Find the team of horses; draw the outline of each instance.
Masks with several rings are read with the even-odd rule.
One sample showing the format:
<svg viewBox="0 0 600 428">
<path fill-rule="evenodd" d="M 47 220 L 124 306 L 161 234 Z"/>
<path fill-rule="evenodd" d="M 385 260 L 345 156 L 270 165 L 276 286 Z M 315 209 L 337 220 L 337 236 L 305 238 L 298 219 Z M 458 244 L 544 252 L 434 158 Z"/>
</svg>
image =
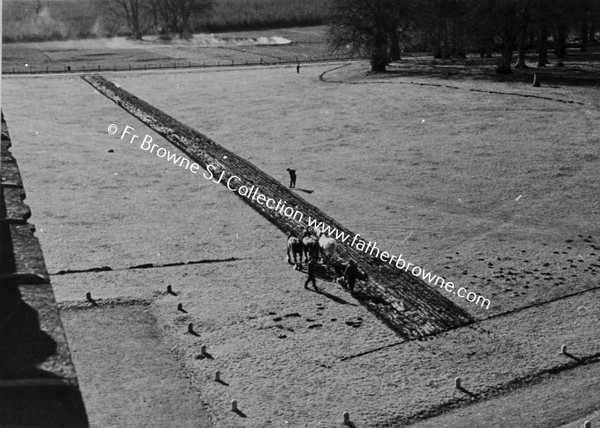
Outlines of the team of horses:
<svg viewBox="0 0 600 428">
<path fill-rule="evenodd" d="M 296 266 L 296 269 L 300 269 L 303 258 L 306 262 L 311 259 L 318 261 L 320 257 L 326 265 L 333 260 L 335 253 L 337 243 L 335 239 L 325 235 L 325 233 L 317 228 L 307 227 L 299 239 L 293 231 L 289 233 L 287 243 L 287 262 Z"/>
<path fill-rule="evenodd" d="M 337 280 L 343 277 L 345 269 L 349 264 L 335 255 L 337 243 L 335 239 L 328 236 L 318 228 L 306 227 L 303 232 L 301 237 L 297 237 L 293 231 L 289 233 L 287 241 L 287 262 L 291 265 L 295 265 L 295 269 L 301 271 L 303 260 L 307 262 L 312 259 L 317 262 L 321 260 L 326 267 L 326 271 L 329 271 L 328 275 Z M 368 275 L 363 271 L 359 269 L 359 274 L 358 279 L 368 281 Z"/>
</svg>

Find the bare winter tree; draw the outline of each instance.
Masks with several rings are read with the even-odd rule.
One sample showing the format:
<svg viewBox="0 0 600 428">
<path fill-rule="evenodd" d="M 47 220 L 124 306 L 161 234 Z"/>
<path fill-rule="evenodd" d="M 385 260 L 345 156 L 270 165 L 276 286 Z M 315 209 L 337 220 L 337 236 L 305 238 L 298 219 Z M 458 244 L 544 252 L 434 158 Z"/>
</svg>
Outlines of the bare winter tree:
<svg viewBox="0 0 600 428">
<path fill-rule="evenodd" d="M 397 28 L 398 2 L 393 0 L 332 0 L 329 27 L 329 40 L 335 50 L 349 46 L 353 52 L 370 56 L 371 69 L 374 72 L 384 72 L 389 59 L 388 50 L 390 43 L 390 28 Z M 394 38 L 395 43 L 399 42 Z"/>
<path fill-rule="evenodd" d="M 549 22 L 549 10 L 550 4 L 549 0 L 536 0 L 537 23 L 538 31 L 538 67 L 545 67 L 548 63 L 547 48 L 548 50 Z"/>
<path fill-rule="evenodd" d="M 464 57 L 467 38 L 473 36 L 475 25 L 481 22 L 482 17 L 477 16 L 473 24 L 475 13 L 487 6 L 486 2 L 467 0 L 414 0 L 417 6 L 416 17 L 416 27 L 436 58 Z"/>
<path fill-rule="evenodd" d="M 131 37 L 135 40 L 142 40 L 142 32 L 141 19 L 143 4 L 143 0 L 109 0 L 105 3 L 108 10 L 118 17 L 125 20 L 131 32 Z"/>
<path fill-rule="evenodd" d="M 160 17 L 162 24 L 163 34 L 178 34 L 181 38 L 186 38 L 190 37 L 192 30 L 191 20 L 194 15 L 209 13 L 212 9 L 214 4 L 212 0 L 153 0 L 151 3 L 151 9 L 155 15 Z"/>
<path fill-rule="evenodd" d="M 520 7 L 518 30 L 518 43 L 517 41 L 518 59 L 515 68 L 527 68 L 526 61 L 526 52 L 527 48 L 528 38 L 531 16 L 531 3 L 527 1 L 518 6 Z"/>
</svg>

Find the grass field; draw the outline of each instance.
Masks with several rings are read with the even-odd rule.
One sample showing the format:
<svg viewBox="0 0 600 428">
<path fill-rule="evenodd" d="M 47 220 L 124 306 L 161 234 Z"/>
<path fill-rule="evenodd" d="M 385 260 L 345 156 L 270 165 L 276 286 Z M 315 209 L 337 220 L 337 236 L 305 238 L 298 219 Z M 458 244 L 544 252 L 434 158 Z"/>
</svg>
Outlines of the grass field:
<svg viewBox="0 0 600 428">
<path fill-rule="evenodd" d="M 337 285 L 320 283 L 329 295 L 303 290 L 303 277 L 284 262 L 285 237 L 225 189 L 194 176 L 106 132 L 109 124 L 134 126 L 136 135 L 152 135 L 161 147 L 169 144 L 96 92 L 77 76 L 4 77 L 4 110 L 45 255 L 49 271 L 109 266 L 115 271 L 52 276 L 56 295 L 69 319 L 66 332 L 76 348 L 80 342 L 75 310 L 90 290 L 104 307 L 146 304 L 155 321 L 158 340 L 171 351 L 180 374 L 208 406 L 215 424 L 230 427 L 340 427 L 342 412 L 347 410 L 356 426 L 392 426 L 473 401 L 469 396 L 454 389 L 454 378 L 461 375 L 465 388 L 480 400 L 554 376 L 573 367 L 573 360 L 557 353 L 563 343 L 575 357 L 597 365 L 600 321 L 597 283 L 600 270 L 600 156 L 598 87 L 532 87 L 527 83 L 415 76 L 366 76 L 364 63 L 305 65 L 297 74 L 294 66 L 104 74 L 110 80 L 247 159 L 284 183 L 288 166 L 298 170 L 298 187 L 314 191 L 303 197 L 377 245 L 492 300 L 489 311 L 448 295 L 477 319 L 476 325 L 438 335 L 424 342 L 402 342 Z M 529 420 L 532 426 L 555 426 L 583 417 L 595 410 L 592 397 L 574 413 L 560 407 Z M 82 379 L 102 377 L 93 357 L 73 355 Z M 215 259 L 214 263 L 150 269 L 126 269 L 133 265 Z M 83 381 L 83 399 L 92 400 L 111 386 Z M 96 409 L 89 412 L 94 427 L 115 422 Z M 107 346 L 128 337 L 117 329 L 113 336 L 97 336 Z M 518 426 L 526 419 L 517 414 L 496 426 Z M 244 417 L 230 411 L 230 400 L 237 399 Z M 193 322 L 199 338 L 186 333 L 187 322 Z M 201 357 L 199 347 L 204 342 L 212 358 Z M 163 291 L 171 283 L 179 295 L 171 297 Z M 220 370 L 224 383 L 213 382 L 215 370 Z M 458 415 L 447 426 L 465 426 Z M 180 302 L 188 313 L 175 310 Z"/>
<path fill-rule="evenodd" d="M 2 68 L 4 73 L 28 73 L 65 72 L 69 66 L 73 72 L 99 70 L 121 70 L 155 68 L 179 68 L 226 65 L 265 64 L 300 61 L 305 62 L 338 56 L 348 56 L 347 52 L 332 52 L 324 39 L 325 27 L 310 27 L 217 34 L 198 34 L 190 41 L 175 40 L 171 42 L 158 41 L 155 37 L 148 37 L 139 43 L 122 38 L 62 41 L 31 43 L 10 43 L 3 46 Z"/>
</svg>

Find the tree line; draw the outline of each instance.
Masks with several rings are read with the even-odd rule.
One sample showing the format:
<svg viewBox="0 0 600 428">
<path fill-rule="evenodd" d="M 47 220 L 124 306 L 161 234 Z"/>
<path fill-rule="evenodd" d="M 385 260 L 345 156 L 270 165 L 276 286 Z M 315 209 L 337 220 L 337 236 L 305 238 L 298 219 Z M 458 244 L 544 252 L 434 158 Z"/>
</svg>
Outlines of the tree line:
<svg viewBox="0 0 600 428">
<path fill-rule="evenodd" d="M 131 37 L 136 40 L 141 40 L 149 21 L 153 27 L 164 39 L 168 39 L 175 35 L 184 38 L 189 38 L 192 33 L 192 16 L 209 13 L 214 6 L 214 0 L 108 0 L 105 7 L 117 17 L 124 20 L 131 32 Z"/>
<path fill-rule="evenodd" d="M 600 1 L 596 0 L 331 0 L 331 7 L 328 31 L 330 42 L 335 49 L 347 48 L 369 56 L 372 72 L 382 72 L 390 62 L 399 60 L 403 50 L 422 50 L 430 52 L 437 58 L 465 58 L 467 52 L 477 52 L 483 57 L 492 57 L 492 50 L 499 51 L 501 60 L 496 70 L 500 73 L 511 73 L 513 53 L 519 54 L 515 67 L 526 68 L 525 53 L 531 49 L 537 49 L 537 67 L 548 65 L 549 38 L 553 41 L 556 57 L 560 59 L 566 57 L 568 41 L 576 42 L 582 52 L 586 52 L 590 45 L 597 43 L 596 33 L 600 22 Z"/>
</svg>

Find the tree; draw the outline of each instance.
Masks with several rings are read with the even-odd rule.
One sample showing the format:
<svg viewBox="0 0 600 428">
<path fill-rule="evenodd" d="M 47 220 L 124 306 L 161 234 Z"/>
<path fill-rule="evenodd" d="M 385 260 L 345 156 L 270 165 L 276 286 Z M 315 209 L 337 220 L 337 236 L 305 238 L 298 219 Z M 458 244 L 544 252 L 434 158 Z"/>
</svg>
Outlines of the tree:
<svg viewBox="0 0 600 428">
<path fill-rule="evenodd" d="M 595 35 L 598 21 L 600 21 L 600 3 L 595 0 L 579 0 L 580 8 L 577 14 L 580 20 L 581 42 L 581 51 L 586 53 L 589 44 L 596 44 Z"/>
<path fill-rule="evenodd" d="M 537 13 L 538 35 L 538 67 L 545 67 L 548 63 L 547 48 L 548 50 L 548 37 L 549 33 L 548 29 L 549 21 L 549 0 L 537 0 Z"/>
<path fill-rule="evenodd" d="M 392 30 L 397 31 L 398 23 L 396 19 L 401 2 L 392 0 L 332 0 L 331 4 L 330 21 L 328 30 L 329 40 L 335 50 L 349 46 L 353 52 L 362 54 L 370 57 L 371 71 L 376 72 L 384 72 L 389 61 L 388 47 L 392 44 L 390 35 Z M 394 39 L 395 44 L 400 42 Z"/>
<path fill-rule="evenodd" d="M 389 35 L 389 43 L 390 41 L 388 61 L 396 61 L 401 59 L 401 54 L 399 36 L 398 31 L 399 33 L 399 26 L 396 20 L 392 21 L 394 22 L 390 22 Z"/>
<path fill-rule="evenodd" d="M 511 68 L 512 58 L 519 30 L 519 15 L 518 0 L 500 0 L 498 3 L 498 8 L 497 12 L 500 19 L 499 23 L 500 27 L 499 35 L 501 39 L 501 62 L 497 70 L 498 73 L 511 73 Z"/>
<path fill-rule="evenodd" d="M 125 20 L 131 32 L 131 37 L 135 40 L 142 40 L 142 34 L 141 19 L 143 0 L 108 0 L 106 3 L 108 10 L 118 17 Z"/>
<path fill-rule="evenodd" d="M 518 52 L 518 59 L 515 68 L 527 68 L 526 61 L 526 50 L 527 46 L 530 22 L 530 6 L 529 2 L 525 2 L 525 3 L 521 5 L 520 17 L 519 17 L 518 40 L 518 44 L 517 48 Z"/>
<path fill-rule="evenodd" d="M 155 24 L 158 16 L 161 18 L 163 26 L 161 33 L 168 33 L 177 34 L 183 38 L 189 38 L 192 32 L 191 21 L 192 16 L 196 14 L 207 13 L 213 9 L 213 0 L 152 0 L 150 9 L 155 19 Z"/>
<path fill-rule="evenodd" d="M 483 21 L 486 17 L 485 15 L 479 16 L 477 12 L 485 9 L 486 3 L 479 0 L 413 0 L 416 4 L 414 15 L 414 25 L 420 36 L 426 43 L 436 58 L 464 58 L 470 41 L 481 38 L 475 33 L 484 29 Z"/>
</svg>

